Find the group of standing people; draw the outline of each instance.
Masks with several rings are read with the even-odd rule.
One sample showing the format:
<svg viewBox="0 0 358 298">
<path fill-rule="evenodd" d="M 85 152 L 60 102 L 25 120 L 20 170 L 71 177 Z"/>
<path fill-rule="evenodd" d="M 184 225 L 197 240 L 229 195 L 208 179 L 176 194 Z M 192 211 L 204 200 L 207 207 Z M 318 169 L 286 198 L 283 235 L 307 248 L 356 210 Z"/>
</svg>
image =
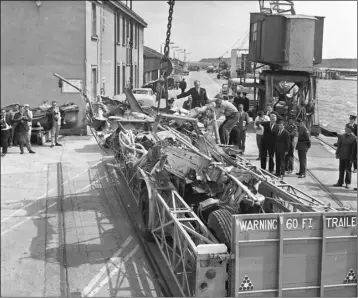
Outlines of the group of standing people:
<svg viewBox="0 0 358 298">
<path fill-rule="evenodd" d="M 255 121 L 257 147 L 259 151 L 259 157 L 256 159 L 261 161 L 261 168 L 266 170 L 267 162 L 267 156 L 268 158 L 268 168 L 271 173 L 279 177 L 284 177 L 286 173 L 291 174 L 294 169 L 294 149 L 298 151 L 299 162 L 300 166 L 299 171 L 295 174 L 300 178 L 306 178 L 307 160 L 307 152 L 311 146 L 310 134 L 303 121 L 298 121 L 299 127 L 296 126 L 291 116 L 288 120 L 288 123 L 285 127 L 283 119 L 277 119 L 277 114 L 270 110 L 271 106 L 268 106 L 268 112 L 259 111 Z"/>
<path fill-rule="evenodd" d="M 21 155 L 24 154 L 24 147 L 26 147 L 29 153 L 34 154 L 34 152 L 31 147 L 31 134 L 33 114 L 30 110 L 28 104 L 23 105 L 15 104 L 13 109 L 8 115 L 5 109 L 1 109 L 1 141 L 2 151 L 1 156 L 5 156 L 8 152 L 8 148 L 10 148 L 13 146 L 19 146 Z"/>
<path fill-rule="evenodd" d="M 8 152 L 8 148 L 15 146 L 19 146 L 20 150 L 20 154 L 24 154 L 24 148 L 26 148 L 30 154 L 35 154 L 31 146 L 31 137 L 33 114 L 28 104 L 23 105 L 15 104 L 12 111 L 8 112 L 3 107 L 1 110 L 1 143 L 2 151 L 1 156 L 4 157 Z M 58 138 L 62 120 L 60 111 L 56 101 L 52 101 L 52 107 L 47 112 L 47 116 L 51 129 L 50 131 L 51 135 L 51 148 L 55 146 L 63 146 L 58 143 Z"/>
</svg>

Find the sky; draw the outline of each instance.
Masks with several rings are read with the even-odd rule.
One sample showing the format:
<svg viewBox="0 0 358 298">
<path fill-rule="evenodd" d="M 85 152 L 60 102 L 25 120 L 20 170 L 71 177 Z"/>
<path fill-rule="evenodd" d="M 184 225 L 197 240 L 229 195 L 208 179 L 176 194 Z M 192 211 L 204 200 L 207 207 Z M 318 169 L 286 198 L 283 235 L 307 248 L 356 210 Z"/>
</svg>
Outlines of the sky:
<svg viewBox="0 0 358 298">
<path fill-rule="evenodd" d="M 239 48 L 248 33 L 251 12 L 259 12 L 259 1 L 175 1 L 171 33 L 171 41 L 189 54 L 187 58 L 192 61 L 198 61 L 203 58 L 215 58 L 221 56 L 230 57 L 231 48 Z M 294 1 L 294 7 L 297 14 L 325 17 L 323 47 L 323 58 L 357 58 L 357 1 Z M 133 10 L 147 22 L 148 26 L 144 32 L 144 45 L 154 49 L 159 52 L 161 44 L 165 42 L 168 18 L 169 6 L 166 1 L 133 1 Z M 242 46 L 248 49 L 248 42 Z M 183 54 L 179 54 L 181 59 L 183 59 Z"/>
</svg>

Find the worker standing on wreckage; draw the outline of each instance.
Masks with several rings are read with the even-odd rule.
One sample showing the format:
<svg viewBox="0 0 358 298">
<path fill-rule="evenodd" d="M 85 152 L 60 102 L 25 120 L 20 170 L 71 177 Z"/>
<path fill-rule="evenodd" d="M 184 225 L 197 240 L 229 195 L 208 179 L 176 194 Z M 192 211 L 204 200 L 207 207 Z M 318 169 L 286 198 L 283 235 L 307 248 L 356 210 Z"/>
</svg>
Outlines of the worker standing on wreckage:
<svg viewBox="0 0 358 298">
<path fill-rule="evenodd" d="M 222 145 L 223 144 L 227 145 L 229 141 L 230 134 L 235 125 L 239 122 L 240 116 L 238 109 L 234 105 L 228 101 L 223 101 L 222 98 L 214 98 L 216 99 L 209 100 L 209 104 L 200 108 L 195 108 L 196 112 L 202 113 L 208 109 L 215 109 L 218 113 L 217 118 L 221 117 L 221 115 L 225 115 L 225 121 L 220 125 L 219 130 L 220 141 Z"/>
</svg>

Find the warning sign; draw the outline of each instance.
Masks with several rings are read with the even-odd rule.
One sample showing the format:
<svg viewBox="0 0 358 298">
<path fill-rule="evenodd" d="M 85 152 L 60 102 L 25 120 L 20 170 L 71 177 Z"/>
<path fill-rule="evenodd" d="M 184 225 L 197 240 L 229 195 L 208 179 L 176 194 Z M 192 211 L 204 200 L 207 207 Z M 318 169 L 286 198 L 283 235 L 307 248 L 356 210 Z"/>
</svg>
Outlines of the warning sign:
<svg viewBox="0 0 358 298">
<path fill-rule="evenodd" d="M 245 276 L 241 284 L 239 289 L 240 291 L 244 291 L 253 290 L 254 288 L 254 287 L 251 281 L 248 276 L 245 275 Z"/>
<path fill-rule="evenodd" d="M 356 277 L 355 273 L 353 269 L 350 269 L 349 273 L 347 275 L 345 281 L 344 279 L 344 283 L 357 283 L 357 275 Z"/>
</svg>

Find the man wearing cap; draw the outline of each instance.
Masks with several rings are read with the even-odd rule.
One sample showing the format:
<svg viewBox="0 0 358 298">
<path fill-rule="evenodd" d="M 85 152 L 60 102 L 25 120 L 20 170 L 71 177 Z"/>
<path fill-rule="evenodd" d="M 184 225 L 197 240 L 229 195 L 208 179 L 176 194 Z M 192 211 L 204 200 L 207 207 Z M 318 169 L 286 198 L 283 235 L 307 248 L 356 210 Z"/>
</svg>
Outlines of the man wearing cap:
<svg viewBox="0 0 358 298">
<path fill-rule="evenodd" d="M 281 178 L 285 176 L 285 158 L 288 153 L 290 141 L 290 136 L 288 132 L 284 127 L 284 124 L 282 119 L 278 119 L 280 120 L 277 120 L 278 129 L 275 133 L 276 136 L 275 141 L 275 146 L 276 168 L 276 176 L 281 177 Z"/>
<path fill-rule="evenodd" d="M 194 80 L 194 87 L 183 93 L 174 97 L 174 99 L 178 99 L 189 96 L 190 94 L 192 97 L 192 109 L 198 107 L 202 107 L 208 104 L 209 100 L 207 94 L 206 89 L 200 87 L 200 81 L 196 80 L 195 82 Z"/>
<path fill-rule="evenodd" d="M 345 132 L 338 140 L 338 144 L 336 152 L 336 158 L 339 159 L 339 178 L 337 183 L 332 186 L 338 187 L 342 187 L 344 182 L 347 189 L 348 189 L 351 183 L 351 178 L 352 160 L 354 145 L 357 139 L 353 132 L 353 127 L 348 124 L 345 127 Z"/>
<path fill-rule="evenodd" d="M 350 115 L 349 123 L 347 125 L 351 126 L 353 130 L 354 135 L 357 137 L 357 124 L 355 123 L 356 121 L 357 116 L 354 112 L 352 115 Z M 352 164 L 353 164 L 353 173 L 356 173 L 357 171 L 357 160 L 354 160 Z"/>
<path fill-rule="evenodd" d="M 33 114 L 29 107 L 29 104 L 25 104 L 24 107 L 24 116 L 26 116 L 28 120 L 27 123 L 29 128 L 29 132 L 28 130 L 27 135 L 28 143 L 31 144 L 31 134 L 32 126 Z"/>
</svg>

